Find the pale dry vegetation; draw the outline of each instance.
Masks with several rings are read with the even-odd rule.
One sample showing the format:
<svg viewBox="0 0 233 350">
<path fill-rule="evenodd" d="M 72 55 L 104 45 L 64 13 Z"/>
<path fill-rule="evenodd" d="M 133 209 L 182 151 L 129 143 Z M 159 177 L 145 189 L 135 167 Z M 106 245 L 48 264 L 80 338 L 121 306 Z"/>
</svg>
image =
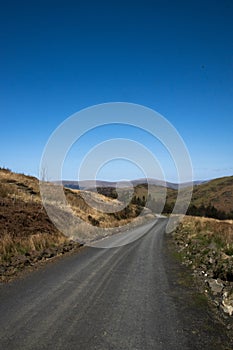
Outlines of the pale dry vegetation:
<svg viewBox="0 0 233 350">
<path fill-rule="evenodd" d="M 232 254 L 233 252 L 233 220 L 218 220 L 209 218 L 185 216 L 180 226 L 180 231 L 187 234 L 187 239 L 193 240 L 198 237 L 202 237 L 203 243 L 207 242 L 214 241 L 221 247 L 228 249 L 232 248 Z"/>
<path fill-rule="evenodd" d="M 67 202 L 72 210 L 70 211 L 59 202 L 53 192 L 56 192 L 57 185 L 48 184 L 48 189 L 45 200 L 50 207 L 54 208 L 54 213 L 65 222 L 69 221 L 74 224 L 71 228 L 70 232 L 65 236 L 56 228 L 49 218 L 42 204 L 38 179 L 34 177 L 21 174 L 17 174 L 5 169 L 0 169 L 0 261 L 7 261 L 12 256 L 19 254 L 26 254 L 33 251 L 39 251 L 66 243 L 70 239 L 78 239 L 82 236 L 84 242 L 88 236 L 89 239 L 98 238 L 95 233 L 95 228 L 108 228 L 122 226 L 135 220 L 141 223 L 142 218 L 137 218 L 142 209 L 139 205 L 130 204 L 122 210 L 122 203 L 115 199 L 107 197 L 98 193 L 78 191 L 78 190 L 65 189 L 65 194 Z M 108 212 L 104 209 L 109 207 L 115 212 Z M 75 216 L 78 220 L 73 220 Z"/>
<path fill-rule="evenodd" d="M 9 261 L 13 256 L 25 254 L 36 251 L 42 251 L 48 248 L 59 246 L 67 242 L 67 240 L 64 236 L 60 235 L 52 235 L 48 233 L 42 233 L 33 234 L 27 237 L 13 237 L 9 234 L 6 233 L 1 236 L 0 243 L 0 263 L 5 261 Z"/>
</svg>

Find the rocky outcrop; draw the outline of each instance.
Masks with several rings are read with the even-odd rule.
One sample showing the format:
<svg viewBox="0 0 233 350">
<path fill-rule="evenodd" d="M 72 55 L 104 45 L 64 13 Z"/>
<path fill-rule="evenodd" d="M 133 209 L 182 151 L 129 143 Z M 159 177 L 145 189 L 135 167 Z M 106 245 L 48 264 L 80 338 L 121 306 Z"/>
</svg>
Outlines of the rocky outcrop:
<svg viewBox="0 0 233 350">
<path fill-rule="evenodd" d="M 180 257 L 183 264 L 190 267 L 194 276 L 201 282 L 203 291 L 205 293 L 209 296 L 213 303 L 223 315 L 233 316 L 233 253 L 227 244 L 225 246 L 223 241 L 219 240 L 218 235 L 213 231 L 200 230 L 200 228 L 195 232 L 194 227 L 183 224 L 181 224 L 177 230 L 172 234 Z"/>
</svg>

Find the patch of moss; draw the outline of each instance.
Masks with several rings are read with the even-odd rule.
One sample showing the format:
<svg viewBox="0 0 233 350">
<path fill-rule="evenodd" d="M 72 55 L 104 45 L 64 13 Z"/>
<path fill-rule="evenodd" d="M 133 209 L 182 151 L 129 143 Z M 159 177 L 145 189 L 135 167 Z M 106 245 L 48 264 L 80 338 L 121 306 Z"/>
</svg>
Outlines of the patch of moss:
<svg viewBox="0 0 233 350">
<path fill-rule="evenodd" d="M 193 303 L 195 306 L 196 307 L 202 308 L 207 306 L 208 305 L 208 301 L 207 296 L 201 293 L 194 293 L 192 297 Z"/>
<path fill-rule="evenodd" d="M 182 262 L 184 258 L 184 253 L 176 251 L 172 251 L 173 259 L 174 257 L 176 261 L 177 260 L 180 262 Z"/>
</svg>

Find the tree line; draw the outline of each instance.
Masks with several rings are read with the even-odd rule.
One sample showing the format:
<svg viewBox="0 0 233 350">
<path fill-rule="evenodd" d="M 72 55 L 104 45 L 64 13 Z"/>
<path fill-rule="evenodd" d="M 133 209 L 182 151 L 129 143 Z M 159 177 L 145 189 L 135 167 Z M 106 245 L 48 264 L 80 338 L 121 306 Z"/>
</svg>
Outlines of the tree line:
<svg viewBox="0 0 233 350">
<path fill-rule="evenodd" d="M 218 219 L 220 220 L 233 219 L 233 211 L 226 213 L 226 212 L 222 210 L 218 210 L 217 208 L 210 204 L 207 206 L 203 205 L 203 204 L 199 206 L 196 206 L 192 204 L 188 207 L 187 215 L 197 216 L 201 216 Z"/>
</svg>

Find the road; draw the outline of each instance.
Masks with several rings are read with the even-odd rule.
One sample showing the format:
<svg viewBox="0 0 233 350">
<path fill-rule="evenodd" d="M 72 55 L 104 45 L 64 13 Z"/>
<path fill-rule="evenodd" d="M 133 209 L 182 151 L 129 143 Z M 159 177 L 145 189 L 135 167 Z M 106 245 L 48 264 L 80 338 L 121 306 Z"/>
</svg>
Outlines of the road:
<svg viewBox="0 0 233 350">
<path fill-rule="evenodd" d="M 25 350 L 54 349 L 109 350 L 113 349 L 120 350 L 145 350 L 149 349 L 162 350 L 191 349 L 187 344 L 182 322 L 178 315 L 176 305 L 170 295 L 168 279 L 161 247 L 163 243 L 164 231 L 167 219 L 159 219 L 155 225 L 148 224 L 140 229 L 144 231 L 140 238 L 130 244 L 108 249 L 91 247 L 83 248 L 76 254 L 65 257 L 17 280 L 0 286 L 0 348 L 8 350 Z"/>
</svg>

